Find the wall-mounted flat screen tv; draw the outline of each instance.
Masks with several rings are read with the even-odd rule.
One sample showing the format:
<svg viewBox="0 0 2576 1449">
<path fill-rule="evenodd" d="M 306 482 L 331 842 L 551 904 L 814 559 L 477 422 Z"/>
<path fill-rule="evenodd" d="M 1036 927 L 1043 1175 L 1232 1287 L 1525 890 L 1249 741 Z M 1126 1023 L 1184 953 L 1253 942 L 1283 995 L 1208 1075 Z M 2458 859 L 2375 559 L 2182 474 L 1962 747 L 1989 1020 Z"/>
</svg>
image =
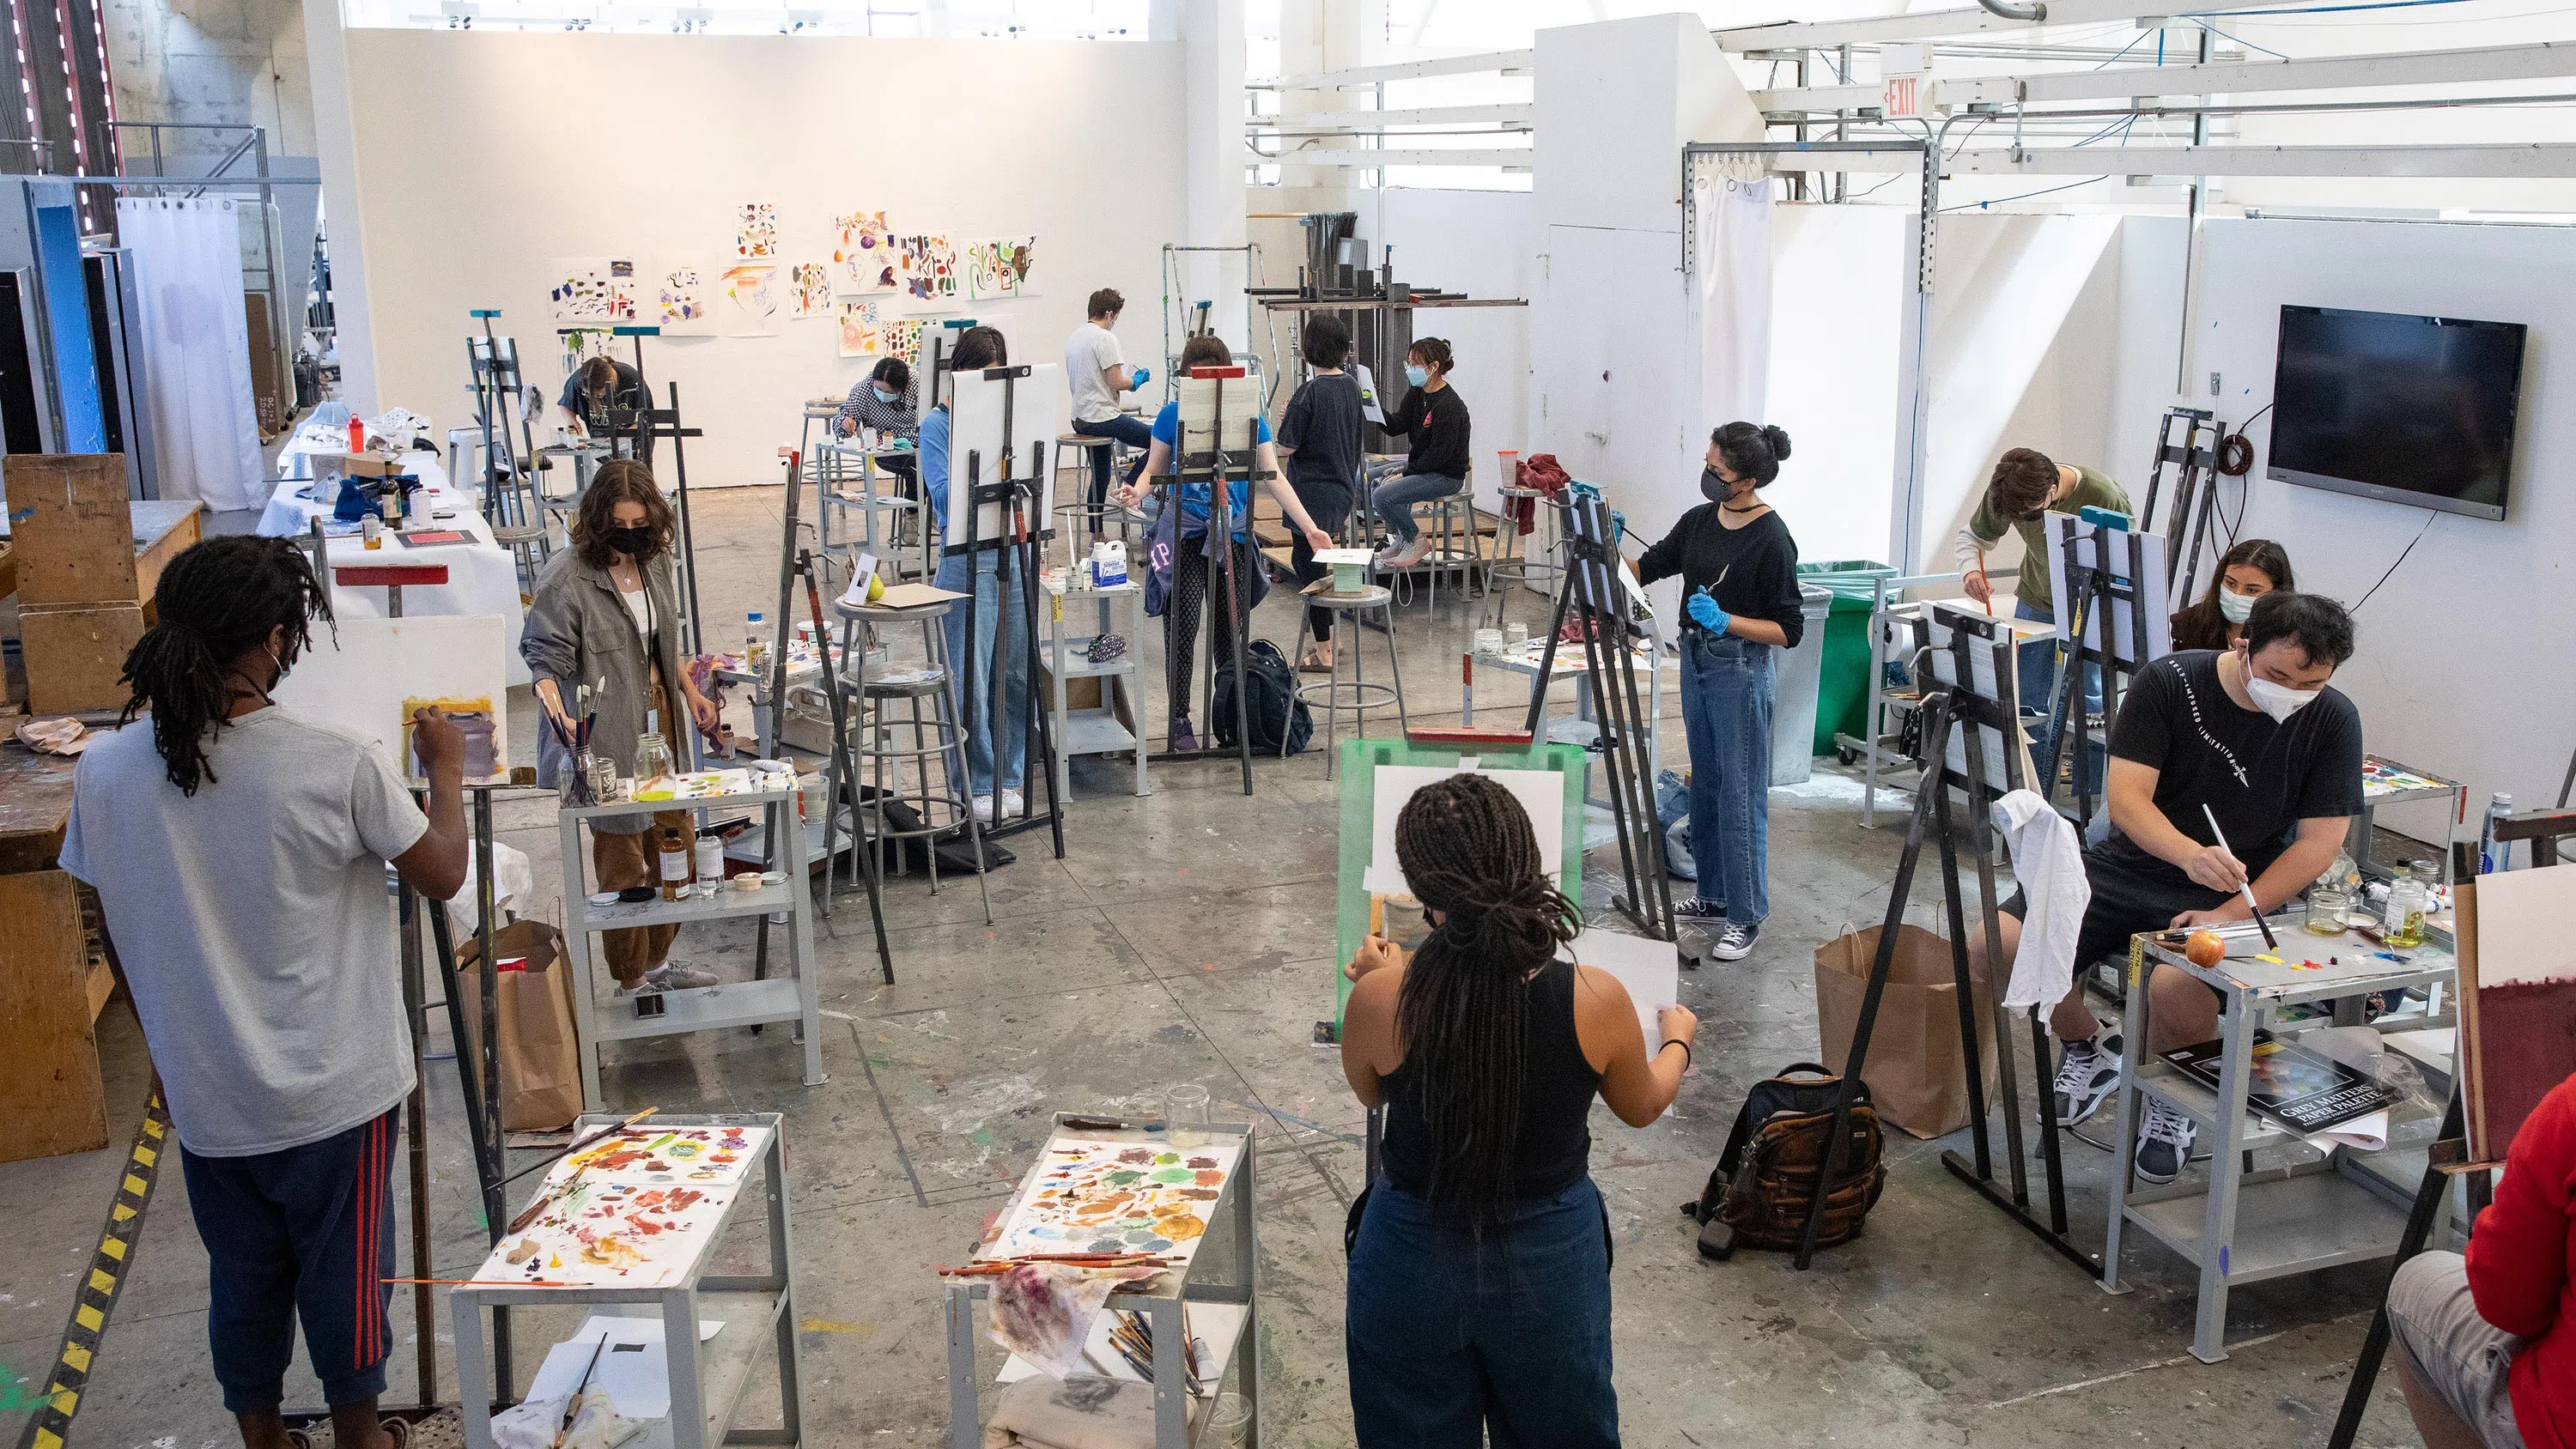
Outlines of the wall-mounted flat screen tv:
<svg viewBox="0 0 2576 1449">
<path fill-rule="evenodd" d="M 2286 305 L 2281 307 L 2267 477 L 2295 484 L 2489 519 L 2505 517 L 2527 328 L 2524 324 Z"/>
</svg>

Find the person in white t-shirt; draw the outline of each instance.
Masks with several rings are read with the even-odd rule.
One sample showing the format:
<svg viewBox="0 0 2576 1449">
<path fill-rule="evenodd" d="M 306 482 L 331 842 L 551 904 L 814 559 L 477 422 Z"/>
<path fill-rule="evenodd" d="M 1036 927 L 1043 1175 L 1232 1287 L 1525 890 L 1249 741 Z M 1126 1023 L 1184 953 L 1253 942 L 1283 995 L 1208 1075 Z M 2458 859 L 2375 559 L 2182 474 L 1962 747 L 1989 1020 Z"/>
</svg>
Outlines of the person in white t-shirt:
<svg viewBox="0 0 2576 1449">
<path fill-rule="evenodd" d="M 1120 393 L 1141 389 L 1152 377 L 1150 368 L 1127 368 L 1113 330 L 1125 303 L 1118 291 L 1104 287 L 1089 295 L 1086 322 L 1070 336 L 1063 364 L 1072 399 L 1073 432 L 1082 436 L 1114 439 L 1127 445 L 1137 457 L 1128 474 L 1131 482 L 1152 440 L 1150 426 L 1140 418 L 1120 412 Z M 1095 449 L 1093 457 L 1093 476 L 1088 498 L 1093 542 L 1100 538 L 1111 469 L 1110 449 Z"/>
<path fill-rule="evenodd" d="M 362 734 L 272 705 L 270 693 L 306 646 L 311 619 L 330 620 L 329 596 L 301 550 L 285 539 L 226 535 L 197 544 L 174 558 L 156 583 L 157 622 L 126 656 L 127 722 L 81 757 L 59 865 L 99 893 L 110 955 L 125 979 L 179 1141 L 189 1203 L 208 1256 L 208 1330 L 215 1379 L 249 1449 L 284 1449 L 290 1442 L 279 1411 L 298 1319 L 341 1446 L 393 1449 L 377 1412 L 390 1348 L 385 1277 L 394 1271 L 390 1178 L 399 1105 L 415 1085 L 386 865 L 430 899 L 452 899 L 466 874 L 462 730 L 426 707 L 413 716 L 412 745 L 428 780 L 426 815 L 384 747 Z"/>
</svg>

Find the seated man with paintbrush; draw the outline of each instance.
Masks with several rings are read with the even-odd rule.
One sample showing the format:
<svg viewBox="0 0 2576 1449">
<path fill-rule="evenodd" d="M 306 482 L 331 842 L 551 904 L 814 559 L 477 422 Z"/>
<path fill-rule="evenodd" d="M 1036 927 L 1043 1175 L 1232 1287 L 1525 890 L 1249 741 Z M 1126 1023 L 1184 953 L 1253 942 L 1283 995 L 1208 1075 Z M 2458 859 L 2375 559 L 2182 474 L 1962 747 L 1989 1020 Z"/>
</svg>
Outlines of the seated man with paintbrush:
<svg viewBox="0 0 2576 1449">
<path fill-rule="evenodd" d="M 2118 1082 L 2121 1045 L 2091 1014 L 2078 972 L 2143 932 L 2223 925 L 2277 909 L 2313 883 L 2332 861 L 2362 805 L 2362 735 L 2357 709 L 2327 682 L 2355 648 L 2352 618 L 2338 602 L 2320 596 L 2276 591 L 2257 600 L 2238 643 L 2227 651 L 2182 651 L 2154 661 L 2135 674 L 2108 739 L 2110 837 L 2082 853 L 2089 894 L 2064 963 L 2051 963 L 2070 986 L 2050 1017 L 2065 1050 L 2053 1093 L 2057 1123 L 2069 1127 L 2096 1113 Z M 2193 1045 L 2217 1036 L 2217 995 L 2186 974 L 2160 965 L 2149 980 L 2150 1052 Z M 2190 1120 L 2150 1096 L 2139 1136 L 2136 1172 L 2150 1182 L 2172 1182 L 2187 1160 L 2196 1129 Z M 2000 939 L 1990 951 L 1979 929 L 1968 945 L 1976 969 L 2014 961 L 2032 906 L 2025 891 L 2002 905 Z M 2049 938 L 2067 935 L 2065 903 L 2042 900 L 2037 929 Z"/>
<path fill-rule="evenodd" d="M 249 1449 L 287 1449 L 280 1408 L 297 1318 L 342 1447 L 387 1449 L 395 1442 L 377 1419 L 389 1348 L 390 1180 L 398 1106 L 415 1082 L 385 867 L 436 900 L 456 895 L 468 864 L 460 730 L 428 708 L 415 715 L 414 745 L 429 781 L 426 817 L 385 749 L 359 734 L 274 708 L 269 695 L 306 646 L 311 619 L 330 619 L 328 591 L 290 540 L 227 535 L 194 545 L 172 561 L 156 583 L 157 621 L 126 657 L 127 720 L 148 709 L 150 720 L 103 737 L 81 758 L 59 865 L 100 894 L 111 956 L 127 982 L 179 1141 L 189 1203 L 209 1258 L 208 1328 L 215 1376 Z"/>
</svg>

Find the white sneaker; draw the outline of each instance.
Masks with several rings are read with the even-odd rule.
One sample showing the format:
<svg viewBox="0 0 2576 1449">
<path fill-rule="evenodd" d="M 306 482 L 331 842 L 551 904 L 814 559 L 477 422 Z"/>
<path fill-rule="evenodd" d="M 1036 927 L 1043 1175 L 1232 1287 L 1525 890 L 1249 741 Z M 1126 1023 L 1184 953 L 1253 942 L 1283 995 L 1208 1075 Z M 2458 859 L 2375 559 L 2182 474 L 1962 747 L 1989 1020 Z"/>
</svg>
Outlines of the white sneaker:
<svg viewBox="0 0 2576 1449">
<path fill-rule="evenodd" d="M 2100 1109 L 2118 1083 L 2123 1044 L 2118 1033 L 2104 1032 L 2087 1041 L 2064 1044 L 2053 1092 L 2058 1127 L 2070 1128 L 2090 1118 Z"/>
<path fill-rule="evenodd" d="M 995 817 L 994 801 L 991 796 L 974 796 L 969 803 L 973 817 L 978 823 L 988 825 L 992 823 Z"/>
<path fill-rule="evenodd" d="M 652 990 L 665 991 L 700 989 L 717 985 L 720 981 L 714 972 L 674 961 L 648 972 L 644 978 L 644 984 Z"/>
<path fill-rule="evenodd" d="M 1027 806 L 1022 790 L 1003 788 L 1000 793 L 1000 814 L 1006 818 L 1016 817 L 1022 814 Z"/>
<path fill-rule="evenodd" d="M 2146 1095 L 2147 1112 L 2141 1125 L 2134 1165 L 2138 1178 L 2159 1185 L 2174 1182 L 2189 1159 L 2196 1136 L 2197 1125 L 2191 1118 L 2175 1109 L 2158 1097 Z"/>
</svg>

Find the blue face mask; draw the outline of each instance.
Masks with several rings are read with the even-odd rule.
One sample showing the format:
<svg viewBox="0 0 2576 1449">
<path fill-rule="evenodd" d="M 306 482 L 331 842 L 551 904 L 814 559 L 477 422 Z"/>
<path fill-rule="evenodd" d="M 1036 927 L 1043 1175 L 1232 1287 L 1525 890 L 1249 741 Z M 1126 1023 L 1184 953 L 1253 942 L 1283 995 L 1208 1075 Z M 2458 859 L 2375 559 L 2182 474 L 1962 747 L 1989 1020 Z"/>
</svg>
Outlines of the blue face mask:
<svg viewBox="0 0 2576 1449">
<path fill-rule="evenodd" d="M 1405 369 L 1405 375 L 1409 384 L 1418 388 L 1426 385 L 1429 379 L 1427 368 L 1408 364 Z"/>
<path fill-rule="evenodd" d="M 872 388 L 880 403 L 891 404 L 897 400 L 897 395 L 881 387 Z"/>
</svg>

